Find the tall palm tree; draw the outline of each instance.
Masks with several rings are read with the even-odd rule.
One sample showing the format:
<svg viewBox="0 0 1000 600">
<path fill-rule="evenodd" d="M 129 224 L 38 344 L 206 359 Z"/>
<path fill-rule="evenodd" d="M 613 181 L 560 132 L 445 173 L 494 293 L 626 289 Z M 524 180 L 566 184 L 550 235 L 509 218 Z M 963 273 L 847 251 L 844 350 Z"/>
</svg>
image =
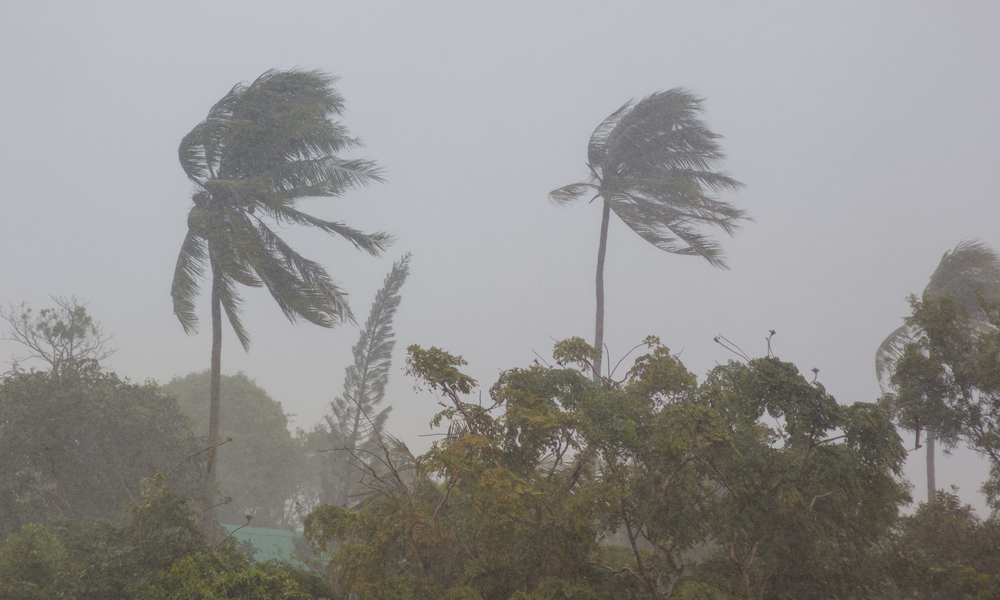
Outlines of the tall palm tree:
<svg viewBox="0 0 1000 600">
<path fill-rule="evenodd" d="M 595 346 L 598 352 L 593 365 L 595 381 L 600 377 L 603 352 L 604 322 L 604 267 L 611 210 L 634 231 L 651 244 L 669 253 L 701 256 L 714 266 L 727 269 L 719 244 L 701 232 L 703 226 L 718 226 L 731 236 L 748 217 L 745 212 L 714 196 L 716 192 L 739 189 L 743 185 L 722 172 L 712 170 L 725 156 L 716 140 L 721 137 L 710 131 L 700 119 L 703 101 L 682 87 L 649 95 L 637 103 L 630 101 L 609 116 L 596 128 L 589 142 L 587 165 L 591 175 L 588 181 L 569 185 L 550 192 L 550 200 L 559 205 L 569 204 L 590 192 L 602 199 L 603 211 L 597 264 Z"/>
<path fill-rule="evenodd" d="M 296 209 L 297 200 L 308 197 L 335 197 L 351 188 L 382 180 L 374 161 L 339 159 L 338 152 L 362 145 L 334 117 L 343 113 L 344 99 L 332 88 L 336 79 L 319 71 L 269 70 L 249 85 L 240 82 L 210 110 L 207 118 L 183 138 L 179 148 L 180 165 L 196 187 L 188 219 L 188 231 L 180 249 L 172 285 L 173 308 L 186 333 L 196 332 L 195 300 L 207 265 L 211 276 L 212 335 L 209 434 L 210 451 L 205 481 L 203 527 L 207 532 L 214 521 L 216 448 L 219 442 L 219 391 L 221 371 L 222 315 L 223 310 L 244 350 L 249 350 L 250 338 L 241 321 L 241 300 L 236 284 L 267 289 L 290 322 L 301 318 L 326 328 L 353 318 L 344 294 L 321 265 L 298 254 L 276 232 L 277 226 L 291 224 L 311 226 L 348 240 L 358 249 L 376 256 L 392 241 L 386 233 L 365 234 L 342 223 L 324 220 Z"/>
<path fill-rule="evenodd" d="M 973 319 L 987 327 L 980 301 L 980 294 L 993 301 L 1000 300 L 1000 255 L 989 247 L 975 240 L 966 240 L 959 243 L 954 250 L 946 251 L 922 293 L 924 299 L 935 300 L 949 293 L 961 308 Z M 897 362 L 902 356 L 907 345 L 917 340 L 922 333 L 909 324 L 905 323 L 885 338 L 877 350 L 875 360 L 876 375 L 883 392 L 890 393 L 895 389 L 891 379 Z M 919 436 L 923 428 L 925 433 L 928 503 L 935 499 L 936 489 L 934 462 L 936 434 L 932 423 L 920 423 L 919 418 L 914 426 L 919 446 Z"/>
</svg>

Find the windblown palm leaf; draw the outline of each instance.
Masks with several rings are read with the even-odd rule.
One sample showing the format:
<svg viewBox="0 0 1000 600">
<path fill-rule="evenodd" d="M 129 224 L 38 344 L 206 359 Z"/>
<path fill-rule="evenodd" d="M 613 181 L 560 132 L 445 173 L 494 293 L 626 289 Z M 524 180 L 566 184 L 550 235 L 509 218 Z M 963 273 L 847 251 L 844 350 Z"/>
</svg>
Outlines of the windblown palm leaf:
<svg viewBox="0 0 1000 600">
<path fill-rule="evenodd" d="M 972 240 L 966 240 L 959 243 L 954 250 L 945 252 L 922 294 L 927 299 L 937 299 L 950 293 L 957 304 L 984 327 L 988 326 L 985 320 L 977 318 L 984 313 L 980 305 L 980 294 L 991 300 L 1000 300 L 1000 255 L 983 243 Z M 876 352 L 876 373 L 880 385 L 885 393 L 892 389 L 891 377 L 894 365 L 902 355 L 905 346 L 915 340 L 920 333 L 905 323 L 887 336 Z"/>
<path fill-rule="evenodd" d="M 598 260 L 598 308 L 595 347 L 603 353 L 603 269 L 608 217 L 611 210 L 636 233 L 651 244 L 670 253 L 701 256 L 717 267 L 727 268 L 721 248 L 715 240 L 702 231 L 705 226 L 715 226 L 732 235 L 749 215 L 715 196 L 717 192 L 738 190 L 743 185 L 723 172 L 712 170 L 725 156 L 717 141 L 720 136 L 710 131 L 700 119 L 703 101 L 681 87 L 650 95 L 636 103 L 630 101 L 609 116 L 595 129 L 588 146 L 588 166 L 591 176 L 588 181 L 572 184 L 550 192 L 549 198 L 558 205 L 569 204 L 590 192 L 603 199 L 604 211 Z M 595 360 L 595 377 L 599 376 L 601 360 Z"/>
<path fill-rule="evenodd" d="M 321 265 L 298 254 L 275 233 L 275 227 L 289 224 L 313 226 L 348 240 L 357 248 L 377 256 L 391 240 L 385 233 L 365 234 L 342 223 L 324 220 L 297 210 L 294 204 L 302 198 L 339 196 L 347 189 L 382 179 L 373 161 L 339 159 L 338 152 L 361 145 L 342 125 L 330 118 L 343 112 L 343 98 L 331 88 L 336 79 L 316 71 L 269 71 L 249 85 L 239 84 L 211 109 L 207 118 L 183 138 L 179 150 L 181 166 L 198 188 L 188 219 L 189 231 L 178 258 L 172 289 L 174 311 L 187 333 L 197 329 L 194 304 L 206 266 L 222 280 L 222 306 L 243 347 L 249 348 L 249 336 L 240 323 L 240 298 L 235 284 L 267 288 L 285 315 L 294 322 L 298 317 L 325 327 L 353 318 L 345 296 Z"/>
</svg>

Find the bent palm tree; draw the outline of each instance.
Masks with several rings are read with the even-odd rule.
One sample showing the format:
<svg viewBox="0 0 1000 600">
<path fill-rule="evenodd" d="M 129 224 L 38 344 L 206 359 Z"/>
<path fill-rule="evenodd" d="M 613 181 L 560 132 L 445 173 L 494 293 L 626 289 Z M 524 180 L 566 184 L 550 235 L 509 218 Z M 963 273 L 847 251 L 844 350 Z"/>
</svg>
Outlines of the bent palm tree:
<svg viewBox="0 0 1000 600">
<path fill-rule="evenodd" d="M 295 202 L 304 197 L 334 197 L 350 188 L 381 180 L 375 163 L 368 160 L 345 160 L 337 157 L 338 152 L 361 145 L 332 117 L 343 112 L 343 99 L 332 87 L 336 79 L 319 71 L 270 71 L 250 84 L 238 84 L 210 110 L 207 118 L 184 137 L 178 150 L 181 166 L 197 188 L 188 217 L 188 231 L 179 253 L 172 285 L 173 310 L 188 334 L 197 330 L 194 302 L 207 264 L 211 274 L 212 344 L 209 431 L 210 452 L 205 480 L 203 526 L 207 532 L 214 519 L 215 448 L 219 441 L 219 385 L 221 373 L 222 310 L 244 349 L 249 350 L 250 339 L 240 320 L 242 302 L 236 286 L 266 287 L 289 321 L 303 319 L 328 328 L 345 319 L 354 321 L 345 296 L 321 265 L 298 254 L 275 232 L 275 225 L 293 224 L 312 226 L 350 241 L 356 248 L 377 256 L 392 241 L 386 233 L 365 234 L 341 223 L 323 220 L 298 210 Z"/>
<path fill-rule="evenodd" d="M 638 103 L 628 102 L 604 120 L 593 133 L 589 142 L 587 167 L 592 175 L 588 181 L 569 185 L 550 192 L 549 198 L 558 205 L 569 204 L 591 191 L 604 202 L 597 264 L 595 346 L 599 354 L 593 365 L 595 380 L 600 377 L 603 352 L 604 314 L 604 265 L 611 210 L 634 231 L 651 244 L 669 253 L 701 256 L 714 266 L 727 269 L 719 244 L 699 231 L 702 226 L 717 226 L 732 236 L 741 221 L 750 219 L 745 212 L 713 196 L 716 191 L 740 189 L 743 185 L 722 172 L 712 170 L 725 156 L 716 141 L 720 136 L 710 131 L 700 119 L 702 100 L 685 89 L 677 88 L 649 95 Z"/>
<path fill-rule="evenodd" d="M 967 240 L 959 243 L 953 251 L 946 251 L 922 293 L 923 298 L 933 300 L 951 294 L 955 301 L 970 317 L 986 326 L 980 301 L 980 294 L 993 301 L 1000 300 L 1000 255 L 986 245 L 976 241 Z M 892 374 L 907 345 L 917 340 L 922 333 L 909 324 L 904 324 L 886 337 L 877 350 L 875 360 L 876 373 L 880 386 L 885 393 L 893 392 Z M 936 489 L 934 459 L 936 433 L 931 423 L 921 423 L 918 417 L 913 426 L 919 448 L 919 435 L 922 429 L 926 429 L 926 459 L 928 503 L 935 499 Z"/>
</svg>

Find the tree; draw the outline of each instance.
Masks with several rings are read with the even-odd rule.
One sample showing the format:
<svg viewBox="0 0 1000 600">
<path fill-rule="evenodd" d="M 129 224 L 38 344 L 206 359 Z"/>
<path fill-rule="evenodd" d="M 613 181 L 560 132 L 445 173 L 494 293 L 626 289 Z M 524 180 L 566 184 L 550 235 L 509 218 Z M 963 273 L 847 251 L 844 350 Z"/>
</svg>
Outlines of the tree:
<svg viewBox="0 0 1000 600">
<path fill-rule="evenodd" d="M 219 389 L 221 373 L 222 310 L 245 351 L 251 340 L 240 319 L 241 299 L 236 286 L 265 287 L 291 322 L 301 318 L 326 328 L 353 318 L 345 297 L 323 266 L 298 254 L 277 234 L 275 225 L 293 224 L 315 227 L 329 234 L 345 238 L 357 248 L 377 257 L 392 239 L 385 233 L 365 234 L 342 223 L 324 220 L 296 209 L 296 202 L 307 197 L 337 197 L 351 188 L 382 180 L 374 161 L 339 158 L 340 152 L 360 145 L 334 117 L 344 112 L 343 98 L 332 88 L 336 79 L 319 71 L 269 70 L 249 85 L 239 83 L 210 110 L 207 118 L 183 138 L 178 151 L 182 168 L 197 188 L 188 217 L 188 231 L 180 249 L 172 285 L 173 309 L 187 334 L 198 327 L 194 303 L 207 265 L 211 278 L 212 340 L 209 427 L 210 450 L 204 490 L 205 528 L 214 520 L 216 456 L 214 448 L 219 438 Z"/>
<path fill-rule="evenodd" d="M 990 461 L 990 474 L 981 489 L 995 511 L 1000 510 L 1000 387 L 1000 302 L 992 301 L 982 294 L 979 314 L 970 315 L 950 293 L 938 298 L 911 299 L 913 314 L 907 321 L 920 335 L 904 347 L 902 354 L 895 364 L 891 381 L 895 391 L 885 399 L 890 406 L 900 407 L 903 418 L 913 419 L 909 426 L 921 418 L 932 426 L 936 434 L 952 444 L 963 442 Z M 912 406 L 913 413 L 904 412 Z"/>
<path fill-rule="evenodd" d="M 55 307 L 41 309 L 36 315 L 26 303 L 4 310 L 0 308 L 0 317 L 9 323 L 8 335 L 2 339 L 18 342 L 29 350 L 28 358 L 36 358 L 48 363 L 53 373 L 59 375 L 71 370 L 76 370 L 92 367 L 99 367 L 99 363 L 115 352 L 106 345 L 112 337 L 104 333 L 100 325 L 86 311 L 86 305 L 73 297 L 52 296 Z"/>
<path fill-rule="evenodd" d="M 985 521 L 978 517 L 970 505 L 961 506 L 957 495 L 938 490 L 935 502 L 922 503 L 913 514 L 901 517 L 887 547 L 885 568 L 898 589 L 906 595 L 901 597 L 935 600 L 995 598 L 1000 591 L 1000 524 L 995 515 Z"/>
<path fill-rule="evenodd" d="M 60 520 L 47 528 L 31 523 L 0 542 L 0 597 L 21 600 L 43 600 L 51 598 L 71 598 L 83 600 L 109 600 L 177 598 L 235 598 L 260 600 L 270 598 L 330 598 L 330 590 L 318 576 L 280 562 L 254 563 L 231 542 L 209 547 L 201 534 L 191 501 L 164 484 L 165 472 L 143 481 L 140 492 L 120 519 Z"/>
<path fill-rule="evenodd" d="M 477 383 L 460 371 L 465 361 L 439 349 L 410 346 L 407 370 L 438 395 L 445 407 L 434 424 L 448 424 L 447 434 L 415 461 L 416 475 L 408 485 L 397 476 L 389 451 L 382 453 L 385 476 L 369 471 L 374 497 L 350 509 L 324 504 L 306 518 L 306 536 L 329 557 L 344 594 L 386 598 L 650 598 L 882 598 L 887 579 L 869 560 L 896 521 L 898 505 L 909 498 L 897 480 L 906 453 L 888 418 L 875 405 L 840 406 L 821 386 L 806 382 L 793 365 L 769 358 L 719 367 L 700 388 L 681 362 L 653 337 L 624 380 L 595 382 L 587 375 L 597 350 L 577 338 L 556 344 L 555 367 L 536 365 L 504 372 L 490 390 L 490 403 L 465 400 Z"/>
<path fill-rule="evenodd" d="M 370 313 L 358 341 L 353 348 L 354 363 L 347 368 L 343 396 L 335 398 L 331 405 L 331 412 L 325 418 L 328 449 L 332 449 L 323 473 L 324 501 L 347 507 L 358 488 L 358 483 L 364 471 L 360 465 L 366 455 L 371 455 L 383 441 L 381 437 L 385 422 L 392 407 L 377 410 L 385 395 L 395 342 L 392 330 L 393 319 L 401 300 L 400 289 L 409 274 L 409 254 L 405 254 L 393 267 L 373 302 Z"/>
<path fill-rule="evenodd" d="M 922 300 L 935 300 L 950 294 L 961 309 L 983 327 L 987 326 L 980 297 L 993 301 L 1000 300 L 1000 255 L 979 241 L 967 240 L 961 242 L 952 250 L 945 253 L 922 293 Z M 934 469 L 935 442 L 940 433 L 939 420 L 944 417 L 941 412 L 941 400 L 930 397 L 912 398 L 902 403 L 896 401 L 898 386 L 891 380 L 907 345 L 920 342 L 925 333 L 910 319 L 887 336 L 876 351 L 875 364 L 877 377 L 889 404 L 901 426 L 916 433 L 916 446 L 920 447 L 919 438 L 921 431 L 926 431 L 926 448 L 927 494 L 928 502 L 933 501 L 937 494 Z M 949 443 L 954 443 L 954 436 Z"/>
<path fill-rule="evenodd" d="M 716 226 L 731 235 L 749 215 L 714 196 L 717 191 L 740 189 L 743 185 L 722 172 L 713 170 L 716 163 L 725 157 L 716 140 L 721 137 L 710 131 L 700 119 L 702 100 L 681 87 L 652 94 L 637 103 L 628 102 L 604 120 L 590 137 L 587 165 L 591 174 L 590 181 L 568 185 L 549 193 L 550 200 L 559 205 L 569 204 L 591 191 L 602 200 L 603 210 L 596 273 L 596 318 L 594 347 L 599 351 L 593 365 L 593 377 L 600 378 L 604 340 L 604 267 L 611 210 L 635 232 L 654 246 L 670 253 L 701 256 L 715 267 L 727 268 L 717 243 L 700 231 L 703 226 Z"/>
<path fill-rule="evenodd" d="M 85 371 L 60 376 L 52 372 L 14 370 L 0 379 L 0 537 L 18 530 L 24 523 L 49 523 L 58 518 L 114 518 L 130 497 L 139 497 L 142 479 L 170 470 L 185 457 L 201 449 L 191 429 L 191 425 L 174 400 L 153 383 L 133 384 L 107 372 Z M 198 455 L 171 472 L 169 483 L 185 493 L 193 493 L 197 470 L 204 464 Z"/>
<path fill-rule="evenodd" d="M 220 386 L 221 411 L 220 416 L 220 437 L 233 439 L 219 449 L 217 465 L 221 490 L 233 500 L 218 508 L 220 523 L 243 526 L 246 514 L 253 517 L 253 526 L 278 528 L 294 526 L 296 520 L 294 514 L 290 514 L 288 504 L 300 479 L 304 476 L 304 457 L 300 445 L 288 430 L 288 417 L 280 403 L 241 371 L 235 375 L 221 377 Z M 207 436 L 208 408 L 203 399 L 212 374 L 207 370 L 174 378 L 162 387 L 165 392 L 176 397 L 180 409 L 198 424 L 197 433 Z"/>
</svg>

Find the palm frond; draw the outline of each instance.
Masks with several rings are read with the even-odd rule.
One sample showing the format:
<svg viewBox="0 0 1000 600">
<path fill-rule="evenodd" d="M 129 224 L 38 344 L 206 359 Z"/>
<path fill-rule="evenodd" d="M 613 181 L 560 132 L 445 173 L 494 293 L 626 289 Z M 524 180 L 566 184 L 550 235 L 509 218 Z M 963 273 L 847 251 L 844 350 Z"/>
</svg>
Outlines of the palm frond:
<svg viewBox="0 0 1000 600">
<path fill-rule="evenodd" d="M 250 347 L 250 338 L 249 334 L 244 327 L 241 321 L 242 311 L 242 300 L 236 288 L 236 282 L 226 274 L 222 274 L 220 278 L 220 298 L 222 307 L 232 328 L 244 350 L 248 352 Z"/>
<path fill-rule="evenodd" d="M 577 183 L 568 185 L 550 192 L 549 197 L 550 201 L 557 205 L 567 205 L 577 200 L 589 190 L 595 188 L 594 185 L 586 183 Z"/>
<path fill-rule="evenodd" d="M 958 304 L 970 314 L 980 313 L 979 295 L 984 294 L 989 298 L 1000 299 L 1000 255 L 984 244 L 975 240 L 962 240 L 953 251 L 945 253 L 930 279 L 923 293 L 932 298 L 937 298 L 950 293 Z"/>
<path fill-rule="evenodd" d="M 300 318 L 327 327 L 353 319 L 343 291 L 338 288 L 322 266 L 297 254 L 262 220 L 313 226 L 349 240 L 355 247 L 377 256 L 393 241 L 387 233 L 366 234 L 341 223 L 321 219 L 295 209 L 295 202 L 306 197 L 337 197 L 352 188 L 382 181 L 382 173 L 373 160 L 339 158 L 339 152 L 363 146 L 335 117 L 344 111 L 344 100 L 333 86 L 337 79 L 320 71 L 268 70 L 250 84 L 237 84 L 210 110 L 208 116 L 183 138 L 177 152 L 184 172 L 202 191 L 189 218 L 189 231 L 175 277 L 175 309 L 186 331 L 194 331 L 194 299 L 198 292 L 196 278 L 202 276 L 205 261 L 225 275 L 229 300 L 227 314 L 245 348 L 249 339 L 239 322 L 239 300 L 234 285 L 265 286 L 289 320 Z M 200 257 L 202 271 L 192 270 L 192 260 Z M 184 251 L 198 243 L 199 255 Z"/>
<path fill-rule="evenodd" d="M 367 234 L 339 222 L 327 221 L 294 209 L 287 209 L 282 215 L 284 220 L 298 224 L 314 226 L 329 234 L 342 237 L 349 241 L 356 249 L 363 250 L 374 256 L 380 256 L 385 249 L 394 242 L 394 237 L 390 234 L 383 232 L 378 232 L 371 234 Z"/>
<path fill-rule="evenodd" d="M 549 193 L 550 200 L 557 204 L 566 204 L 577 199 L 589 188 L 595 189 L 630 228 L 650 243 L 666 252 L 701 256 L 717 267 L 726 268 L 720 245 L 701 231 L 706 227 L 718 227 L 731 236 L 740 228 L 742 221 L 752 220 L 747 212 L 715 197 L 714 193 L 739 190 L 744 185 L 723 172 L 713 170 L 715 164 L 725 156 L 717 140 L 721 137 L 708 129 L 700 119 L 702 100 L 683 88 L 675 88 L 667 91 L 654 93 L 637 102 L 628 102 L 604 120 L 594 131 L 588 149 L 589 167 L 593 175 L 593 183 L 572 184 Z"/>
<path fill-rule="evenodd" d="M 970 317 L 977 326 L 985 329 L 991 327 L 982 317 L 983 311 L 980 302 L 981 296 L 990 301 L 1000 301 L 1000 255 L 991 248 L 976 240 L 963 240 L 952 250 L 945 252 L 922 293 L 925 298 L 936 299 L 950 293 L 955 301 Z M 905 325 L 895 330 L 883 340 L 876 352 L 876 374 L 884 392 L 892 391 L 891 377 L 896 363 L 901 356 L 906 345 L 914 341 L 920 333 Z"/>
<path fill-rule="evenodd" d="M 204 241 L 192 231 L 189 230 L 182 244 L 176 264 L 171 291 L 174 312 L 180 322 L 185 333 L 189 334 L 197 332 L 198 319 L 195 310 L 194 303 L 200 291 L 198 281 L 204 274 L 205 267 L 208 257 Z"/>
<path fill-rule="evenodd" d="M 890 393 L 894 387 L 891 382 L 891 377 L 897 361 L 902 357 L 905 347 L 914 341 L 917 333 L 909 326 L 904 324 L 888 335 L 882 342 L 876 352 L 875 363 L 876 376 L 880 387 L 883 393 Z"/>
<path fill-rule="evenodd" d="M 602 123 L 596 128 L 591 137 L 588 146 L 588 163 L 591 165 L 599 165 L 603 163 L 605 158 L 607 142 L 612 133 L 617 127 L 622 116 L 634 105 L 631 99 L 602 121 Z"/>
</svg>

